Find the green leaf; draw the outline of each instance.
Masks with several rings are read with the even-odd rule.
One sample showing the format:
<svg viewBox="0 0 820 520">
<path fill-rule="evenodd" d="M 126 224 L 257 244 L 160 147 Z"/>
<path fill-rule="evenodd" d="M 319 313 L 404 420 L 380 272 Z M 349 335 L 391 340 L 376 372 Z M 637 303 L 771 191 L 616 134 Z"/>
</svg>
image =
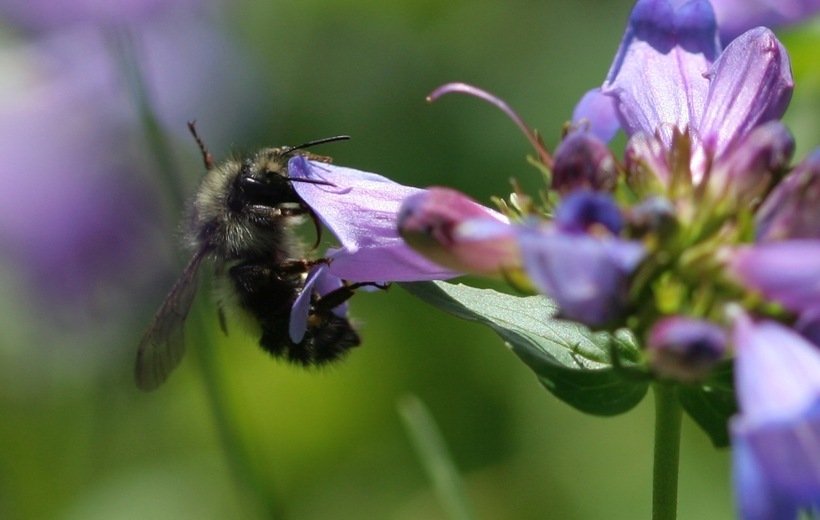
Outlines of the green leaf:
<svg viewBox="0 0 820 520">
<path fill-rule="evenodd" d="M 440 282 L 401 283 L 400 285 L 415 296 L 454 316 L 487 325 L 503 338 L 513 351 L 537 376 L 540 382 L 555 396 L 577 409 L 590 414 L 606 416 L 626 412 L 640 402 L 648 388 L 648 378 L 637 365 L 641 355 L 630 334 L 625 332 L 614 335 L 593 332 L 577 323 L 554 319 L 558 308 L 550 300 L 541 296 L 520 297 L 501 293 L 488 289 L 479 289 L 460 284 Z"/>
<path fill-rule="evenodd" d="M 728 421 L 731 416 L 737 413 L 737 406 L 732 382 L 733 378 L 732 366 L 731 362 L 727 362 L 716 370 L 706 383 L 698 385 L 683 385 L 678 388 L 679 399 L 684 409 L 705 432 L 710 438 L 715 447 L 721 448 L 729 446 L 730 442 L 728 427 Z"/>
</svg>

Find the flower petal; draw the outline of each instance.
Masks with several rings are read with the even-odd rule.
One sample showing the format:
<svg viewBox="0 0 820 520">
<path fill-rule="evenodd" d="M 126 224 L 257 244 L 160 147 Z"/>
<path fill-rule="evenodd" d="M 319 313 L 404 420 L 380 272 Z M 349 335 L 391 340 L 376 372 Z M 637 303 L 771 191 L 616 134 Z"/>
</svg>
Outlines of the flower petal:
<svg viewBox="0 0 820 520">
<path fill-rule="evenodd" d="M 754 128 L 766 122 L 781 118 L 788 104 L 794 87 L 789 57 L 785 49 L 770 30 L 760 27 L 749 31 L 732 42 L 721 55 L 707 75 L 710 83 L 706 107 L 699 129 L 700 137 L 708 154 L 717 157 Z"/>
<path fill-rule="evenodd" d="M 783 240 L 796 238 L 820 239 L 820 167 L 820 148 L 805 158 L 788 176 L 779 183 L 766 199 L 756 214 L 756 240 L 761 241 Z"/>
<path fill-rule="evenodd" d="M 591 326 L 601 326 L 620 315 L 624 310 L 627 294 L 627 285 L 629 276 L 644 255 L 643 246 L 636 242 L 630 242 L 617 239 L 599 239 L 586 235 L 573 235 L 545 231 L 538 228 L 527 227 L 522 229 L 519 237 L 525 270 L 536 287 L 559 304 L 561 317 L 581 322 Z"/>
<path fill-rule="evenodd" d="M 293 182 L 294 187 L 301 198 L 339 239 L 343 250 L 334 255 L 329 272 L 345 280 L 353 282 L 386 281 L 416 281 L 452 278 L 458 274 L 435 264 L 411 249 L 397 233 L 397 216 L 402 200 L 423 190 L 398 184 L 380 175 L 308 160 L 301 156 L 296 156 L 289 161 L 289 176 L 296 179 L 306 179 L 327 183 Z"/>
<path fill-rule="evenodd" d="M 748 518 L 793 518 L 793 516 L 763 516 L 763 512 L 784 514 L 800 507 L 820 505 L 820 350 L 794 331 L 776 322 L 768 321 L 754 323 L 748 316 L 742 315 L 736 320 L 733 336 L 736 351 L 735 386 L 741 414 L 731 420 L 732 441 L 741 448 L 736 455 L 736 469 L 742 473 L 736 476 L 736 493 L 742 510 L 750 512 Z"/>
<path fill-rule="evenodd" d="M 717 57 L 719 50 L 714 13 L 706 0 L 692 0 L 675 9 L 667 0 L 639 0 L 632 12 L 627 30 L 601 93 L 615 96 L 623 127 L 629 136 L 641 131 L 651 134 L 659 132 L 667 146 L 671 144 L 673 128 L 690 129 L 698 128 L 710 83 L 703 76 Z"/>
<path fill-rule="evenodd" d="M 788 240 L 777 242 L 770 242 L 739 248 L 734 253 L 729 262 L 729 271 L 742 283 L 758 291 L 765 297 L 776 301 L 793 311 L 799 312 L 803 310 L 820 307 L 820 240 Z"/>
</svg>

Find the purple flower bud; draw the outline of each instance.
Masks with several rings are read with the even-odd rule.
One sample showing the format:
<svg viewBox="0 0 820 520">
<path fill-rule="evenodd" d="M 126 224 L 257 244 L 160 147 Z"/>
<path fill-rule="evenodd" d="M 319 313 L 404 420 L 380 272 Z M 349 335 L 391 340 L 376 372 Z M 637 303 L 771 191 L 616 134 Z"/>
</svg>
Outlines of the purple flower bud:
<svg viewBox="0 0 820 520">
<path fill-rule="evenodd" d="M 820 178 L 820 150 L 815 150 L 794 169 L 768 196 L 756 214 L 756 237 L 759 242 L 800 238 L 820 239 Z"/>
<path fill-rule="evenodd" d="M 740 412 L 729 424 L 732 439 L 735 495 L 742 518 L 756 520 L 796 518 L 798 508 L 820 506 L 820 351 L 797 333 L 778 323 L 769 321 L 756 323 L 742 314 L 736 321 L 733 333 L 733 342 L 736 350 L 735 385 Z"/>
<path fill-rule="evenodd" d="M 334 255 L 328 272 L 342 279 L 353 282 L 388 281 L 415 281 L 451 278 L 459 274 L 431 262 L 410 248 L 399 235 L 397 229 L 397 216 L 403 200 L 424 190 L 398 184 L 380 175 L 308 160 L 302 156 L 296 156 L 289 161 L 289 175 L 295 179 L 304 179 L 321 182 L 292 182 L 298 194 L 340 241 L 342 249 Z"/>
<path fill-rule="evenodd" d="M 585 189 L 608 192 L 614 190 L 617 181 L 618 173 L 615 160 L 605 143 L 590 133 L 581 131 L 570 133 L 558 146 L 554 155 L 554 163 L 552 171 L 552 188 L 562 194 L 566 194 L 577 189 Z"/>
<path fill-rule="evenodd" d="M 664 377 L 680 381 L 690 382 L 699 380 L 723 358 L 727 350 L 728 335 L 722 328 L 708 321 L 679 316 L 661 319 L 651 330 L 647 343 L 648 353 L 651 365 L 656 372 Z"/>
<path fill-rule="evenodd" d="M 790 101 L 794 85 L 788 53 L 770 30 L 761 27 L 749 31 L 732 42 L 721 55 L 707 75 L 710 83 L 703 116 L 699 126 L 699 133 L 705 148 L 715 157 L 719 157 L 741 138 L 758 126 L 781 117 Z"/>
<path fill-rule="evenodd" d="M 750 131 L 732 150 L 723 155 L 712 168 L 708 187 L 721 196 L 730 196 L 740 204 L 746 205 L 767 191 L 775 175 L 785 171 L 794 154 L 794 139 L 786 127 L 779 121 L 770 121 Z"/>
<path fill-rule="evenodd" d="M 398 223 L 398 232 L 409 245 L 440 265 L 459 271 L 490 276 L 497 276 L 509 271 L 521 269 L 521 260 L 515 230 L 503 215 L 483 206 L 460 192 L 447 188 L 435 187 L 407 197 L 399 210 Z"/>
<path fill-rule="evenodd" d="M 620 209 L 609 194 L 582 190 L 570 194 L 557 209 L 554 221 L 556 228 L 562 232 L 577 234 L 597 234 L 604 229 L 609 234 L 618 235 L 623 227 L 623 220 Z"/>
<path fill-rule="evenodd" d="M 569 234 L 533 227 L 525 227 L 519 232 L 519 237 L 524 267 L 532 283 L 542 292 L 557 302 L 561 317 L 581 322 L 594 327 L 603 326 L 622 315 L 627 301 L 628 283 L 631 274 L 645 254 L 643 246 L 640 242 L 626 241 L 611 237 L 599 238 L 582 234 Z"/>
<path fill-rule="evenodd" d="M 587 130 L 599 139 L 608 143 L 616 134 L 620 128 L 620 124 L 614 98 L 601 93 L 600 88 L 595 88 L 586 93 L 575 107 L 572 118 L 572 123 L 577 126 L 583 131 Z"/>
<path fill-rule="evenodd" d="M 759 292 L 765 297 L 780 303 L 790 310 L 797 312 L 820 307 L 820 240 L 788 240 L 777 242 L 768 242 L 752 246 L 747 246 L 736 249 L 728 263 L 729 272 L 742 283 Z"/>
<path fill-rule="evenodd" d="M 647 233 L 664 233 L 671 229 L 676 221 L 675 212 L 675 208 L 671 202 L 665 198 L 657 196 L 653 196 L 646 199 L 629 210 L 628 219 L 629 225 L 639 237 Z"/>
</svg>

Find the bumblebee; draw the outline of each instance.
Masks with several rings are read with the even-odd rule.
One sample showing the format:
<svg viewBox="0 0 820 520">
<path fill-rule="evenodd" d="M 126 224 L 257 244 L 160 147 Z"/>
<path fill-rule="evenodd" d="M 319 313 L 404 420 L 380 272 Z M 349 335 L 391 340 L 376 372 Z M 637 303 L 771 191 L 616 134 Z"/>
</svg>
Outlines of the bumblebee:
<svg viewBox="0 0 820 520">
<path fill-rule="evenodd" d="M 317 217 L 300 198 L 292 185 L 293 181 L 310 181 L 288 178 L 288 160 L 297 154 L 330 163 L 329 158 L 309 153 L 305 149 L 319 144 L 348 139 L 345 135 L 308 142 L 297 147 L 266 148 L 248 156 L 216 163 L 197 134 L 194 124 L 189 122 L 189 128 L 199 147 L 207 170 L 189 207 L 186 239 L 193 254 L 150 324 L 138 347 L 135 372 L 137 386 L 144 390 L 153 390 L 163 383 L 181 360 L 185 348 L 184 325 L 196 293 L 199 268 L 207 260 L 214 264 L 218 314 L 221 328 L 227 333 L 226 314 L 238 314 L 258 330 L 260 346 L 275 357 L 302 366 L 317 366 L 339 359 L 360 343 L 360 338 L 347 318 L 335 311 L 363 284 L 345 284 L 322 296 L 311 290 L 306 329 L 300 341 L 294 343 L 289 332 L 293 305 L 304 290 L 308 273 L 328 259 L 307 260 L 305 248 L 294 234 L 294 227 L 309 216 L 317 229 L 317 245 L 322 234 Z"/>
</svg>

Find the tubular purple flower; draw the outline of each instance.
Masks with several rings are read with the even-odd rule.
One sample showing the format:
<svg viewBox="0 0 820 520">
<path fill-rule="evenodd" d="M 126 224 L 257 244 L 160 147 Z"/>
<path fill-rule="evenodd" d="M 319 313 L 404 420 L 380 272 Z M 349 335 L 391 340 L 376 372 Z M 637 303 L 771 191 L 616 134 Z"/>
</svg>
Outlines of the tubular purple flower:
<svg viewBox="0 0 820 520">
<path fill-rule="evenodd" d="M 569 234 L 532 226 L 525 226 L 520 231 L 519 238 L 524 267 L 532 283 L 542 292 L 557 302 L 562 318 L 578 321 L 594 327 L 604 326 L 624 312 L 627 299 L 628 281 L 631 274 L 645 254 L 643 246 L 640 242 L 627 241 L 612 237 L 599 238 L 588 235 Z"/>
<path fill-rule="evenodd" d="M 787 240 L 776 242 L 768 242 L 751 246 L 740 247 L 734 250 L 727 266 L 730 273 L 742 284 L 761 293 L 765 298 L 779 302 L 788 309 L 797 312 L 820 307 L 820 240 Z"/>
<path fill-rule="evenodd" d="M 735 385 L 740 413 L 730 421 L 733 452 L 734 488 L 740 516 L 747 520 L 795 519 L 800 508 L 820 507 L 820 350 L 798 334 L 778 323 L 770 321 L 755 323 L 747 316 L 741 314 L 734 324 L 733 341 L 736 350 Z"/>
<path fill-rule="evenodd" d="M 618 172 L 613 154 L 603 142 L 590 132 L 577 131 L 569 134 L 555 149 L 551 188 L 562 194 L 566 194 L 577 189 L 586 189 L 604 191 L 612 191 L 616 187 Z"/>
<path fill-rule="evenodd" d="M 647 350 L 652 368 L 661 376 L 680 381 L 698 381 L 726 355 L 728 344 L 728 334 L 720 327 L 708 321 L 681 316 L 672 316 L 658 321 L 653 327 L 647 341 Z"/>
<path fill-rule="evenodd" d="M 293 182 L 298 194 L 340 241 L 342 249 L 333 254 L 328 273 L 351 282 L 421 281 L 451 278 L 459 274 L 431 262 L 410 248 L 399 235 L 397 229 L 397 216 L 403 200 L 424 190 L 398 184 L 380 175 L 308 160 L 301 155 L 289 160 L 289 176 L 295 179 L 305 179 L 325 183 Z"/>
<path fill-rule="evenodd" d="M 398 232 L 410 246 L 438 264 L 458 271 L 489 276 L 500 276 L 521 268 L 520 253 L 514 229 L 503 215 L 484 206 L 458 191 L 441 187 L 434 187 L 407 197 L 399 210 Z"/>
<path fill-rule="evenodd" d="M 694 0 L 675 9 L 668 0 L 639 0 L 632 11 L 627 29 L 601 92 L 614 97 L 624 130 L 630 136 L 640 131 L 652 134 L 659 132 L 668 148 L 674 128 L 697 128 L 705 105 L 710 81 L 704 75 L 717 57 L 720 49 L 716 34 L 716 24 L 711 7 L 706 0 Z"/>
<path fill-rule="evenodd" d="M 793 86 L 788 54 L 769 29 L 759 28 L 749 31 L 733 41 L 721 55 L 713 9 L 706 0 L 693 0 L 683 3 L 666 0 L 639 0 L 635 6 L 619 50 L 601 90 L 602 95 L 613 96 L 622 126 L 629 137 L 642 132 L 648 136 L 657 135 L 667 150 L 672 149 L 675 131 L 687 133 L 692 141 L 692 175 L 695 182 L 700 182 L 710 164 L 735 146 L 756 127 L 781 117 L 790 99 Z M 642 148 L 636 143 L 633 152 Z"/>
<path fill-rule="evenodd" d="M 820 239 L 820 168 L 820 149 L 813 152 L 798 165 L 795 170 L 779 183 L 766 199 L 756 214 L 756 237 L 758 242 L 792 239 Z"/>
</svg>

